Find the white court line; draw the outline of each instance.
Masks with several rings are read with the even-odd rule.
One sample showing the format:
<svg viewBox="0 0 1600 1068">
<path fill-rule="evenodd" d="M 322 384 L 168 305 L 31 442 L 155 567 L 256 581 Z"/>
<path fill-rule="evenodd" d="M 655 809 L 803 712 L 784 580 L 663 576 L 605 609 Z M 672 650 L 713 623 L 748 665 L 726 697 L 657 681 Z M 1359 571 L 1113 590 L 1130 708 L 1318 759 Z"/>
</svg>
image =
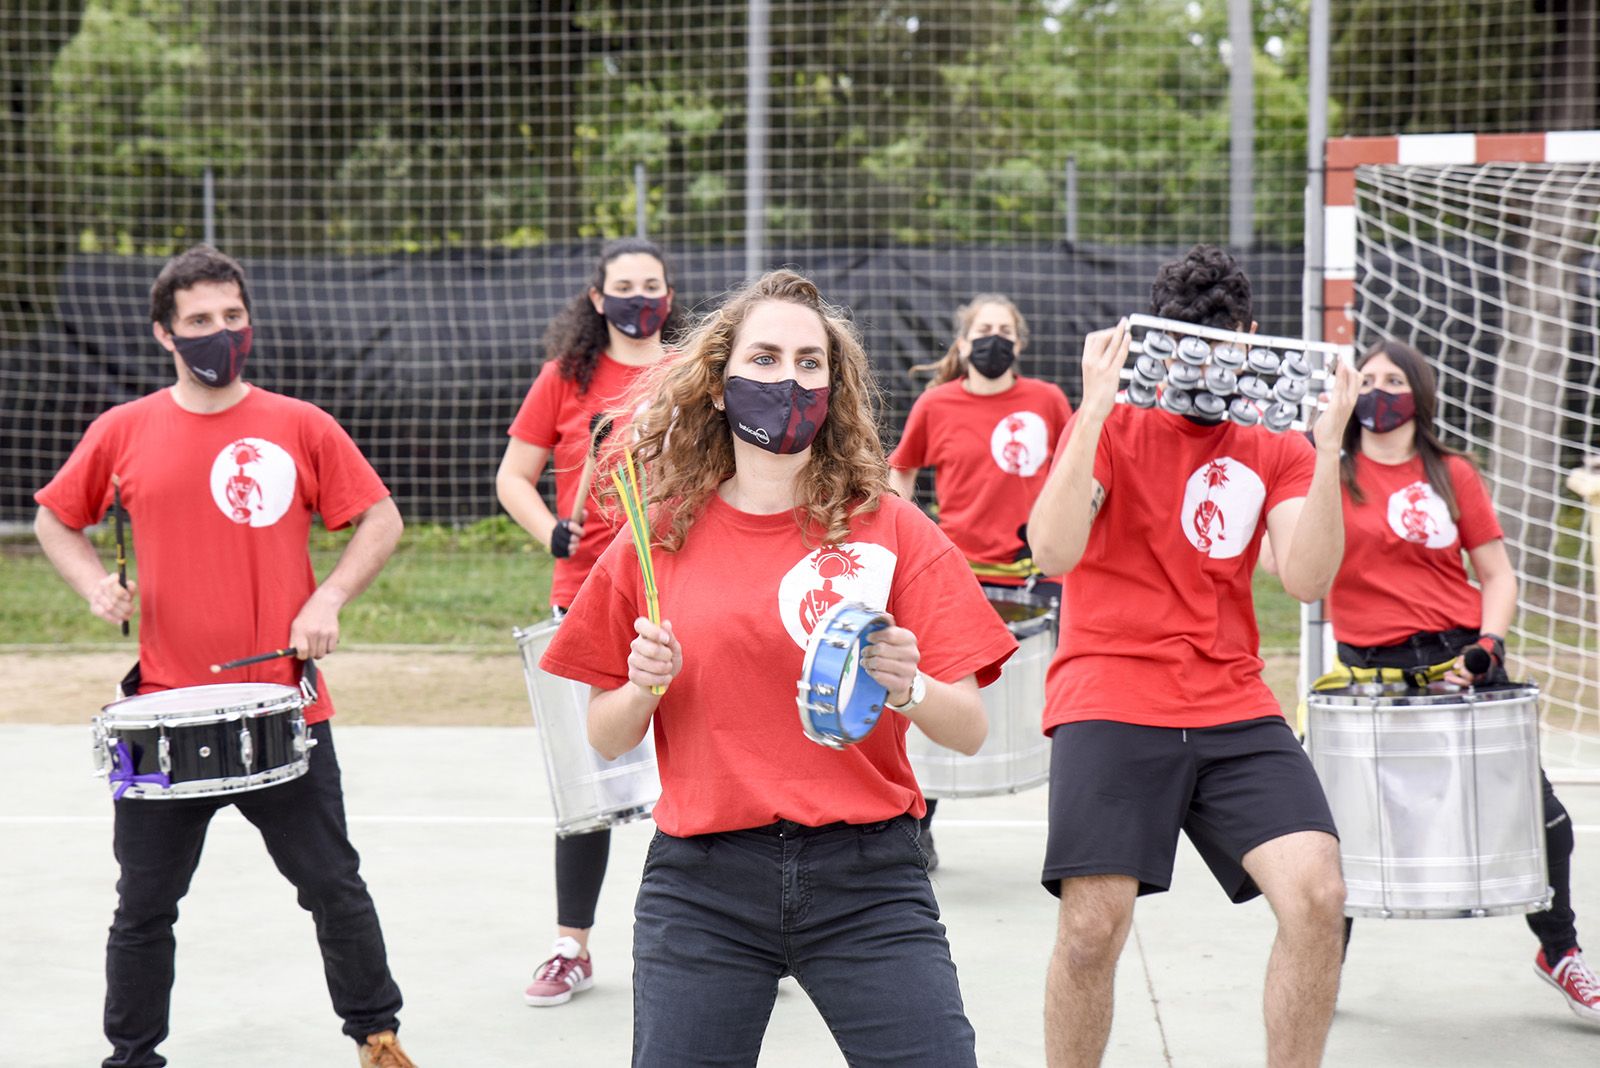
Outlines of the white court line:
<svg viewBox="0 0 1600 1068">
<path fill-rule="evenodd" d="M 407 825 L 511 825 L 552 826 L 556 820 L 550 816 L 443 815 L 410 815 L 352 814 L 346 818 L 352 823 Z M 1047 821 L 1040 819 L 971 819 L 952 817 L 940 817 L 935 820 L 940 828 L 1025 829 L 1045 830 L 1048 826 Z M 0 826 L 36 826 L 90 824 L 108 824 L 112 822 L 111 816 L 0 815 Z M 1575 834 L 1600 834 L 1600 825 L 1574 825 Z"/>
</svg>

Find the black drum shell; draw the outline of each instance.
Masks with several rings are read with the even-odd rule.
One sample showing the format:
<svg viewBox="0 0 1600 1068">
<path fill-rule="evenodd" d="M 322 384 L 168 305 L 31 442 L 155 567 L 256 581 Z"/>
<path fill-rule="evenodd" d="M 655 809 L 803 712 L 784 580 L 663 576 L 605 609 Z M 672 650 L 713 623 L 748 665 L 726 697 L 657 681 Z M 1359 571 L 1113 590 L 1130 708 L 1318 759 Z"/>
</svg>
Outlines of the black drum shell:
<svg viewBox="0 0 1600 1068">
<path fill-rule="evenodd" d="M 206 780 L 238 778 L 291 764 L 300 758 L 295 746 L 294 724 L 299 709 L 290 709 L 270 714 L 219 721 L 149 727 L 125 727 L 110 723 L 105 726 L 111 747 L 125 741 L 134 759 L 134 774 L 160 774 L 159 743 L 163 731 L 169 738 L 170 779 L 173 784 Z M 239 743 L 241 723 L 249 730 L 254 754 L 254 766 L 246 768 Z"/>
</svg>

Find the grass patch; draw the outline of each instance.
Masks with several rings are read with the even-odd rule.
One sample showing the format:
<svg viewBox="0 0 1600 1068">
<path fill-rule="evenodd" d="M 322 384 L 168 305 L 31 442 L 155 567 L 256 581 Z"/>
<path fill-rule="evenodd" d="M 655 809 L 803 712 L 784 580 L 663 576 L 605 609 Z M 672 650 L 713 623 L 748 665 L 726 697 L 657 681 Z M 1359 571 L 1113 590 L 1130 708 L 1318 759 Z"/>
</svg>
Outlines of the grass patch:
<svg viewBox="0 0 1600 1068">
<path fill-rule="evenodd" d="M 510 627 L 546 618 L 553 560 L 508 519 L 496 518 L 459 529 L 421 524 L 408 527 L 402 544 L 370 588 L 341 612 L 342 640 L 348 644 L 502 645 L 510 642 Z M 117 642 L 117 629 L 92 616 L 83 602 L 62 582 L 30 537 L 8 539 L 0 548 L 0 645 Z M 1273 577 L 1257 573 L 1255 596 L 1263 648 L 1290 650 L 1298 647 L 1299 606 Z M 325 576 L 333 567 L 350 534 L 316 529 L 312 538 L 312 560 L 318 576 Z M 92 536 L 109 567 L 114 556 L 109 534 L 96 531 Z"/>
<path fill-rule="evenodd" d="M 511 627 L 547 617 L 553 559 L 507 519 L 493 519 L 458 530 L 440 526 L 410 526 L 401 545 L 371 586 L 341 612 L 342 642 L 349 644 L 508 645 Z M 116 628 L 91 615 L 83 601 L 64 583 L 30 537 L 8 540 L 0 549 L 0 644 L 58 644 L 120 641 Z M 311 540 L 313 565 L 319 578 L 332 570 L 349 537 L 349 532 L 328 532 L 318 527 Z M 109 533 L 96 532 L 92 535 L 109 569 L 114 559 Z"/>
</svg>

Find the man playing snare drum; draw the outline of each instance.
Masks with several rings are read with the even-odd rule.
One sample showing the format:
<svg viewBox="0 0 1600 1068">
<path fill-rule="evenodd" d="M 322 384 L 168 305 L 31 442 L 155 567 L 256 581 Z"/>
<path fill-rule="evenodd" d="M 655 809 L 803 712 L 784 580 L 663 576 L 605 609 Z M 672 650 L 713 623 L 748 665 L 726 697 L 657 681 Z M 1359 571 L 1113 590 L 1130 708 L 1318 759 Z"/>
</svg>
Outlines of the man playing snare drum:
<svg viewBox="0 0 1600 1068">
<path fill-rule="evenodd" d="M 340 607 L 370 584 L 397 544 L 403 523 L 386 487 L 341 426 L 315 406 L 249 385 L 239 376 L 251 347 L 249 299 L 239 263 L 204 244 L 169 260 L 151 289 L 152 334 L 174 359 L 175 385 L 113 409 L 96 419 L 55 478 L 37 494 L 36 534 L 51 562 L 99 618 L 121 624 L 142 605 L 137 691 L 144 693 L 223 681 L 296 684 L 301 665 L 281 658 L 216 678 L 209 665 L 271 648 L 293 646 L 302 660 L 331 653 L 338 643 Z M 167 1035 L 178 903 L 189 887 L 212 814 L 230 802 L 261 831 L 268 851 L 313 915 L 333 1003 L 365 1066 L 412 1066 L 395 1039 L 402 996 L 389 971 L 379 921 L 346 831 L 340 777 L 329 720 L 334 711 L 325 690 L 305 711 L 315 745 L 306 774 L 278 785 L 215 797 L 116 800 L 113 846 L 120 865 L 119 901 L 108 940 L 104 1029 L 114 1048 L 105 1068 L 151 1068 L 168 1063 L 156 1050 Z M 124 587 L 105 569 L 83 530 L 104 516 L 116 485 L 133 522 L 140 583 Z M 352 523 L 356 530 L 333 572 L 317 586 L 306 544 L 314 512 L 333 530 Z"/>
<path fill-rule="evenodd" d="M 1028 524 L 1036 564 L 1047 574 L 1065 573 L 1062 639 L 1048 676 L 1044 725 L 1053 737 L 1049 840 L 1042 882 L 1060 900 L 1058 933 L 1046 986 L 1046 1049 L 1054 1068 L 1099 1064 L 1110 1032 L 1114 972 L 1139 895 L 1168 889 L 1180 827 L 1188 834 L 1226 892 L 1238 903 L 1265 893 L 1279 922 L 1266 979 L 1267 1062 L 1279 1067 L 1319 1064 L 1338 990 L 1344 893 L 1333 821 L 1315 773 L 1262 679 L 1250 582 L 1263 533 L 1269 528 L 1284 553 L 1284 586 L 1303 602 L 1323 597 L 1340 562 L 1339 444 L 1360 383 L 1348 367 L 1340 366 L 1327 409 L 1315 424 L 1315 449 L 1301 436 L 1114 404 L 1130 341 L 1127 322 L 1085 339 L 1083 400 Z M 1163 265 L 1152 291 L 1153 313 L 1166 318 L 1235 330 L 1253 329 L 1249 282 L 1230 256 L 1215 247 L 1197 246 L 1184 259 Z"/>
</svg>

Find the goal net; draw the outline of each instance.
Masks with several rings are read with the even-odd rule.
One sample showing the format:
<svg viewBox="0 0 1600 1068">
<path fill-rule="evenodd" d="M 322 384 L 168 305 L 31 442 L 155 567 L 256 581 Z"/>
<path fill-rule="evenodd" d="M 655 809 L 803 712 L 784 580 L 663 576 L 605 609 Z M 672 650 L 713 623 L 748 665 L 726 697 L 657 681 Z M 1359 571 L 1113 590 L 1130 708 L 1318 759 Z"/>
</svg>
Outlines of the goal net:
<svg viewBox="0 0 1600 1068">
<path fill-rule="evenodd" d="M 1536 679 L 1543 690 L 1544 759 L 1554 775 L 1600 779 L 1600 657 L 1597 653 L 1596 516 L 1600 516 L 1600 468 L 1592 468 L 1600 449 L 1600 257 L 1597 241 L 1600 195 L 1600 133 L 1497 136 L 1451 135 L 1354 139 L 1329 143 L 1327 317 L 1333 331 L 1346 330 L 1359 350 L 1386 336 L 1407 341 L 1429 357 L 1440 379 L 1439 423 L 1445 442 L 1474 456 L 1491 490 L 1519 583 L 1519 611 L 1507 639 L 1513 675 Z"/>
</svg>

